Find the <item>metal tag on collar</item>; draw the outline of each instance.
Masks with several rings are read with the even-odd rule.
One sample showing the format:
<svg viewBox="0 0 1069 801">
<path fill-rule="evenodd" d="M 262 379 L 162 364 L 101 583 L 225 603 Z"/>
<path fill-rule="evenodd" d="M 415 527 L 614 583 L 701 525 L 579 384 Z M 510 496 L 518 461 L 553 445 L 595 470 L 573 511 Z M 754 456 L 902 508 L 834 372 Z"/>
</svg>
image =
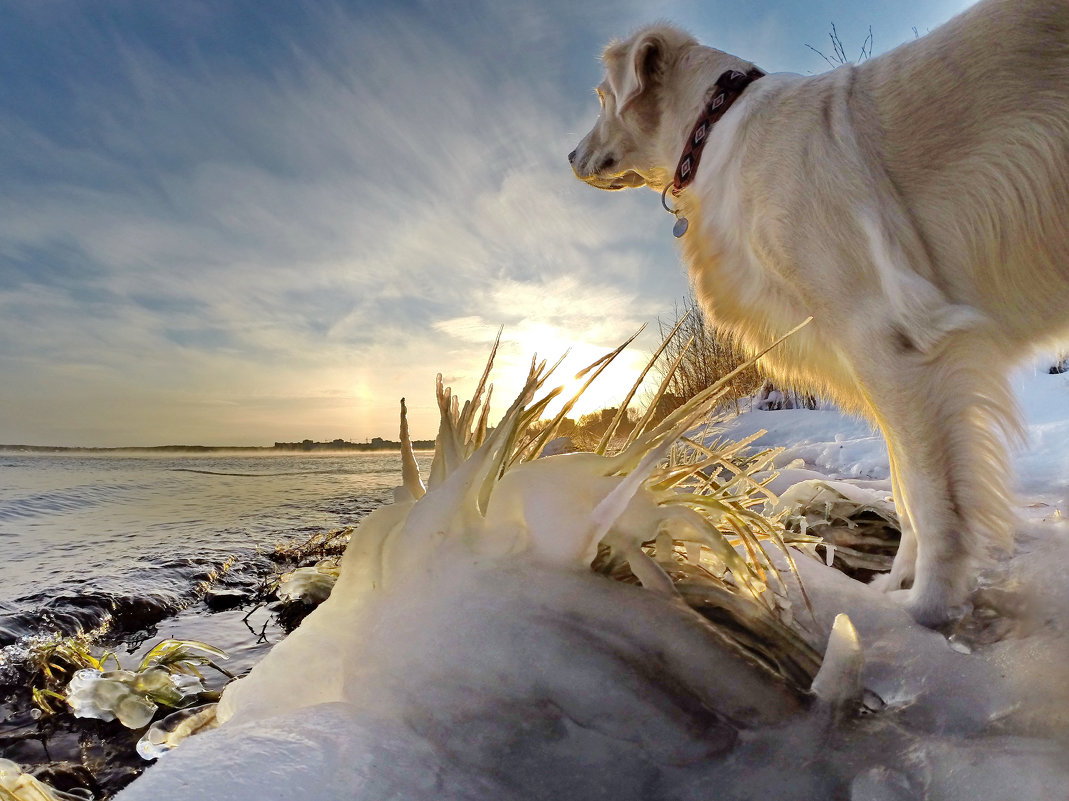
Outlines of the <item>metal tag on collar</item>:
<svg viewBox="0 0 1069 801">
<path fill-rule="evenodd" d="M 677 218 L 673 228 L 673 234 L 675 238 L 680 238 L 686 233 L 689 223 L 686 217 L 681 215 L 679 209 L 670 208 L 666 202 L 666 196 L 671 184 L 666 184 L 661 196 L 662 207 Z"/>
</svg>

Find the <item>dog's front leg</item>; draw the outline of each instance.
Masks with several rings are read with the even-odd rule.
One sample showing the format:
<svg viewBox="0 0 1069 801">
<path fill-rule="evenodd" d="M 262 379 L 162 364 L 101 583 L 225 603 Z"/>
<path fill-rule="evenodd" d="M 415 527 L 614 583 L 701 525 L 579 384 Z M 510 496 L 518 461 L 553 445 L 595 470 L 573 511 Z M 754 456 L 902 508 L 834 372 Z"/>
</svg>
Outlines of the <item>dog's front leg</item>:
<svg viewBox="0 0 1069 801">
<path fill-rule="evenodd" d="M 905 505 L 901 500 L 903 491 L 898 471 L 896 455 L 892 448 L 892 443 L 887 441 L 892 485 L 892 496 L 896 504 L 900 533 L 900 541 L 898 550 L 894 558 L 891 570 L 887 573 L 876 576 L 871 583 L 874 588 L 884 592 L 908 589 L 912 586 L 914 580 L 917 548 L 913 525 Z"/>
</svg>

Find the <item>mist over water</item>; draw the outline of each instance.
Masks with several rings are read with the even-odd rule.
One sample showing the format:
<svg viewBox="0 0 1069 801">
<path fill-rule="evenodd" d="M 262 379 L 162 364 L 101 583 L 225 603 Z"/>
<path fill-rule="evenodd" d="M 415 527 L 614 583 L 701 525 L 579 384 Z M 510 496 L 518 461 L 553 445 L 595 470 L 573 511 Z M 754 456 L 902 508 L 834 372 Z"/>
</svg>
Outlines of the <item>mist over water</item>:
<svg viewBox="0 0 1069 801">
<path fill-rule="evenodd" d="M 163 618 L 191 602 L 199 583 L 228 561 L 238 580 L 281 541 L 355 524 L 371 510 L 390 500 L 400 472 L 400 456 L 393 453 L 356 453 L 340 455 L 223 455 L 199 456 L 27 455 L 0 453 L 0 646 L 10 644 L 21 636 L 56 630 L 67 633 L 96 626 L 109 613 L 120 626 L 136 626 L 140 619 Z"/>
</svg>

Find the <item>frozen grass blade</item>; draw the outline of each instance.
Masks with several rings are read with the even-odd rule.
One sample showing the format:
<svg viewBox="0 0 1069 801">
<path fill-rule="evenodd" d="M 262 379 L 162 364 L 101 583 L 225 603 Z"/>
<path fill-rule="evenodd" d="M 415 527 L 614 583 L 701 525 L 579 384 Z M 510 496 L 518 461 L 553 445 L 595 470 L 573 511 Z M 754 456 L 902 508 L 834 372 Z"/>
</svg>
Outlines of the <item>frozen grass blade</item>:
<svg viewBox="0 0 1069 801">
<path fill-rule="evenodd" d="M 689 310 L 679 320 L 647 363 L 619 407 L 617 412 L 595 450 L 600 455 L 604 455 L 612 438 L 621 422 L 625 418 L 627 409 L 630 402 L 648 373 L 653 367 L 671 341 L 680 327 L 689 316 Z M 656 404 L 651 404 L 651 409 L 656 409 Z M 663 395 L 663 387 L 659 392 Z M 670 374 L 675 370 L 670 370 Z"/>
<path fill-rule="evenodd" d="M 458 422 L 458 428 L 465 433 L 472 429 L 471 423 L 479 409 L 482 393 L 487 388 L 487 383 L 500 342 L 503 327 L 499 327 L 490 355 L 471 400 L 465 403 Z M 478 426 L 475 431 L 475 435 L 478 436 Z M 488 395 L 486 409 L 490 400 Z"/>
<path fill-rule="evenodd" d="M 645 433 L 652 422 L 660 402 L 667 390 L 673 375 L 680 365 L 694 341 L 692 336 L 682 348 L 665 375 L 646 411 L 639 423 L 633 428 L 625 443 L 625 449 L 633 444 L 641 434 Z"/>
<path fill-rule="evenodd" d="M 644 330 L 641 328 L 618 347 L 578 372 L 575 377 L 578 379 L 590 374 L 589 378 L 582 385 L 564 405 L 548 426 L 536 436 L 530 447 L 517 451 L 509 462 L 510 465 L 537 457 L 548 442 L 555 437 L 563 421 L 579 399 L 590 385 L 623 350 Z M 548 398 L 543 400 L 543 407 L 548 404 Z M 552 371 L 546 375 L 547 379 Z"/>
<path fill-rule="evenodd" d="M 203 678 L 196 666 L 207 666 L 232 679 L 236 676 L 216 663 L 211 657 L 225 660 L 230 658 L 225 652 L 215 647 L 199 641 L 188 640 L 166 639 L 154 646 L 145 656 L 137 669 L 139 674 L 153 667 L 161 667 L 172 673 L 183 673 Z"/>
</svg>

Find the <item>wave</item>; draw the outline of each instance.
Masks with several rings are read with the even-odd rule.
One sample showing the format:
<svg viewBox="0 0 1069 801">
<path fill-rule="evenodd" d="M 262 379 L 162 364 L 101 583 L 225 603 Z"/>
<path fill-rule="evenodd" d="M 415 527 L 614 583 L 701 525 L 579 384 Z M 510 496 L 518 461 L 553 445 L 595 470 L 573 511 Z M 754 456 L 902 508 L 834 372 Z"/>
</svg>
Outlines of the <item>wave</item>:
<svg viewBox="0 0 1069 801">
<path fill-rule="evenodd" d="M 231 558 L 176 557 L 146 561 L 142 566 L 105 580 L 91 579 L 74 584 L 68 581 L 63 587 L 41 586 L 37 592 L 6 602 L 0 600 L 0 646 L 11 646 L 24 637 L 57 635 L 66 636 L 102 629 L 108 641 L 117 642 L 154 628 L 162 621 L 204 599 L 210 590 L 221 587 L 250 597 L 272 567 L 265 556 L 250 550 Z"/>
<path fill-rule="evenodd" d="M 23 519 L 58 513 L 75 512 L 91 507 L 114 501 L 118 497 L 132 491 L 143 490 L 145 485 L 133 484 L 114 484 L 75 487 L 60 491 L 52 491 L 33 494 L 0 502 L 0 521 Z"/>
</svg>

